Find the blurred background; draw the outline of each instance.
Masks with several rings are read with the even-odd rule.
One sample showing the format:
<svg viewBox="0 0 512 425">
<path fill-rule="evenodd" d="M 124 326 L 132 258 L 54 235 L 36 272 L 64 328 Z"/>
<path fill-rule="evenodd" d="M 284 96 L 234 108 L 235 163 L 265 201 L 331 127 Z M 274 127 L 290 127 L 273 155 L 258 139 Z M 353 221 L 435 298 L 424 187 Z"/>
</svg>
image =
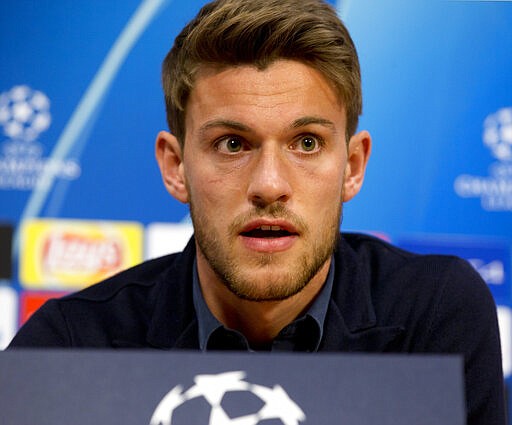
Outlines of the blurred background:
<svg viewBox="0 0 512 425">
<path fill-rule="evenodd" d="M 187 207 L 170 198 L 162 184 L 154 157 L 154 140 L 158 131 L 167 128 L 160 82 L 160 64 L 178 32 L 206 1 L 134 0 L 91 1 L 47 0 L 1 1 L 0 7 L 0 350 L 7 345 L 16 330 L 44 300 L 76 290 L 145 259 L 181 249 L 192 232 Z M 359 125 L 372 133 L 374 146 L 364 187 L 359 196 L 344 207 L 343 230 L 372 232 L 402 247 L 418 252 L 452 253 L 469 260 L 487 282 L 498 306 L 507 383 L 512 367 L 511 331 L 512 155 L 512 2 L 507 1 L 331 0 L 351 32 L 359 52 L 363 77 L 364 112 Z"/>
</svg>

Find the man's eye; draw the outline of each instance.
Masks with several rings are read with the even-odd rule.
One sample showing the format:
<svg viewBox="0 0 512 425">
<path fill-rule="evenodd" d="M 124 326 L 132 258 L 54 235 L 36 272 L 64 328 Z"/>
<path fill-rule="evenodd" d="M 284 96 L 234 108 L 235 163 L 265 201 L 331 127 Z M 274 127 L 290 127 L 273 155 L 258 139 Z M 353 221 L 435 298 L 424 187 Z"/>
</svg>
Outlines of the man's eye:
<svg viewBox="0 0 512 425">
<path fill-rule="evenodd" d="M 235 153 L 240 152 L 243 148 L 243 144 L 241 140 L 236 137 L 226 137 L 217 144 L 217 150 L 224 153 Z"/>
<path fill-rule="evenodd" d="M 316 149 L 317 143 L 315 139 L 311 137 L 303 137 L 301 140 L 300 145 L 301 143 L 301 148 L 305 151 L 312 151 Z"/>
<path fill-rule="evenodd" d="M 320 147 L 320 142 L 317 137 L 311 136 L 303 136 L 295 143 L 294 144 L 294 149 L 304 152 L 310 153 L 312 152 L 316 152 Z"/>
<path fill-rule="evenodd" d="M 239 139 L 233 138 L 229 138 L 226 144 L 227 149 L 231 152 L 237 152 L 241 150 L 242 148 L 242 144 Z"/>
</svg>

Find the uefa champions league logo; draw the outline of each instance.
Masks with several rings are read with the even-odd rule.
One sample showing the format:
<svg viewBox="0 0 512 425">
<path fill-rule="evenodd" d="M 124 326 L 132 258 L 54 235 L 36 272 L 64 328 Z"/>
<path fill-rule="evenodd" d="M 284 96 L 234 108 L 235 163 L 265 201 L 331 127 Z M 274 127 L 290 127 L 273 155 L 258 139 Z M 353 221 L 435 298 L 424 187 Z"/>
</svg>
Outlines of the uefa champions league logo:
<svg viewBox="0 0 512 425">
<path fill-rule="evenodd" d="M 194 385 L 185 391 L 179 384 L 165 395 L 154 412 L 149 425 L 179 425 L 173 422 L 175 411 L 181 407 L 185 408 L 190 400 L 203 398 L 210 407 L 209 420 L 204 424 L 194 423 L 194 425 L 256 425 L 270 422 L 274 425 L 298 425 L 306 419 L 305 414 L 297 404 L 292 400 L 281 386 L 276 385 L 272 388 L 250 383 L 244 380 L 246 374 L 240 370 L 213 375 L 197 375 L 194 379 Z M 261 402 L 261 406 L 254 411 L 240 416 L 232 415 L 226 411 L 223 401 L 231 392 L 244 393 L 257 397 Z"/>
<path fill-rule="evenodd" d="M 484 125 L 483 140 L 485 145 L 490 148 L 493 155 L 500 161 L 512 161 L 512 108 L 503 108 L 485 118 Z"/>
<path fill-rule="evenodd" d="M 46 169 L 51 169 L 57 178 L 72 180 L 78 178 L 81 173 L 80 165 L 73 159 L 60 160 L 43 157 L 44 146 L 37 140 L 42 133 L 49 129 L 52 119 L 50 111 L 50 101 L 47 95 L 41 91 L 33 89 L 26 85 L 18 85 L 0 94 L 0 134 L 7 138 L 2 141 L 0 153 L 0 189 L 15 190 L 33 190 L 42 174 Z"/>
<path fill-rule="evenodd" d="M 4 93 L 0 94 L 0 124 L 3 128 L 4 135 L 12 139 L 30 142 L 34 141 L 40 134 L 49 128 L 51 122 L 50 107 L 50 102 L 47 96 L 40 91 L 32 89 L 25 85 L 19 85 Z"/>
<path fill-rule="evenodd" d="M 504 107 L 490 114 L 484 119 L 482 138 L 483 143 L 490 151 L 496 161 L 489 166 L 489 176 L 479 176 L 467 174 L 458 175 L 454 183 L 454 190 L 461 198 L 479 198 L 483 209 L 489 211 L 512 211 L 512 107 Z"/>
</svg>

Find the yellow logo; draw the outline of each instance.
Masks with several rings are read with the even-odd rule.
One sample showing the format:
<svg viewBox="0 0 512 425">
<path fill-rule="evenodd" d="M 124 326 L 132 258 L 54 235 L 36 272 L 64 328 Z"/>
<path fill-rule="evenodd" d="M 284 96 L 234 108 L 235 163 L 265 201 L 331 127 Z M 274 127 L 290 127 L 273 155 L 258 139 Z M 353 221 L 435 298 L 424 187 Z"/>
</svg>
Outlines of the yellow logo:
<svg viewBox="0 0 512 425">
<path fill-rule="evenodd" d="M 77 289 L 87 286 L 110 276 L 142 261 L 143 231 L 142 226 L 136 223 L 96 221 L 62 220 L 31 220 L 23 223 L 20 262 L 20 281 L 26 288 L 49 289 Z"/>
</svg>

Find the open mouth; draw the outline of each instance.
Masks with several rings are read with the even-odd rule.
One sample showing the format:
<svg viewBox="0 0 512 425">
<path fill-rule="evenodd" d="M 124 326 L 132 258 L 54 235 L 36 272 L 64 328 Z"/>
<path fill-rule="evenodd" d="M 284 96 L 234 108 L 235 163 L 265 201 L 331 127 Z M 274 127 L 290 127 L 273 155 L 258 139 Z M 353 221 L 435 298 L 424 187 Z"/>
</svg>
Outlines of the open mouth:
<svg viewBox="0 0 512 425">
<path fill-rule="evenodd" d="M 279 226 L 269 225 L 263 225 L 256 228 L 241 233 L 242 237 L 243 236 L 254 238 L 279 238 L 283 237 L 292 236 L 296 234 L 289 231 L 284 229 Z"/>
<path fill-rule="evenodd" d="M 246 225 L 240 232 L 241 240 L 243 246 L 250 251 L 269 254 L 287 251 L 293 247 L 299 237 L 299 233 L 292 224 L 284 221 L 280 222 L 277 220 L 270 222 L 262 220 L 254 220 Z"/>
</svg>

